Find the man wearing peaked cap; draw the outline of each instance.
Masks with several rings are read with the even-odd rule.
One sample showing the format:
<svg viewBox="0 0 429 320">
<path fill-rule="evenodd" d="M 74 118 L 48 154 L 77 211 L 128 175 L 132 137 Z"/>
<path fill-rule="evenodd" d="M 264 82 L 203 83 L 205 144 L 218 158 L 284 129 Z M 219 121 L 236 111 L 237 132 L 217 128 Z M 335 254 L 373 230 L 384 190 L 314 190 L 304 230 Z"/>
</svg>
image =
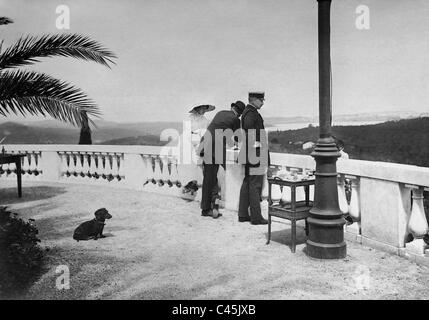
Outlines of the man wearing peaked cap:
<svg viewBox="0 0 429 320">
<path fill-rule="evenodd" d="M 263 102 L 265 100 L 264 96 L 265 98 L 265 94 L 264 92 L 256 91 L 252 91 L 254 92 L 249 92 L 249 99 L 252 98 L 262 99 Z"/>
<path fill-rule="evenodd" d="M 245 108 L 245 104 L 241 101 L 237 101 L 231 104 L 231 109 L 219 111 L 215 116 L 207 128 L 207 130 L 201 141 L 203 147 L 200 156 L 204 156 L 203 167 L 203 174 L 202 195 L 201 202 L 202 216 L 211 216 L 214 218 L 220 217 L 218 204 L 219 196 L 219 192 L 217 175 L 220 164 L 225 170 L 226 160 L 226 148 L 233 143 L 233 136 L 229 137 L 224 131 L 229 129 L 236 133 L 240 126 L 240 117 Z M 225 138 L 216 134 L 217 130 L 220 134 L 225 134 Z M 223 153 L 219 155 L 215 153 Z"/>
<path fill-rule="evenodd" d="M 253 225 L 268 224 L 267 220 L 262 217 L 260 205 L 264 175 L 269 162 L 268 145 L 268 141 L 266 132 L 264 126 L 263 118 L 258 111 L 264 104 L 265 96 L 264 92 L 255 91 L 249 93 L 249 102 L 244 111 L 241 118 L 241 126 L 244 132 L 246 142 L 242 147 L 240 151 L 239 160 L 245 164 L 245 175 L 240 192 L 238 218 L 239 222 L 243 222 L 250 221 Z M 250 217 L 249 214 L 249 207 L 250 209 Z"/>
</svg>

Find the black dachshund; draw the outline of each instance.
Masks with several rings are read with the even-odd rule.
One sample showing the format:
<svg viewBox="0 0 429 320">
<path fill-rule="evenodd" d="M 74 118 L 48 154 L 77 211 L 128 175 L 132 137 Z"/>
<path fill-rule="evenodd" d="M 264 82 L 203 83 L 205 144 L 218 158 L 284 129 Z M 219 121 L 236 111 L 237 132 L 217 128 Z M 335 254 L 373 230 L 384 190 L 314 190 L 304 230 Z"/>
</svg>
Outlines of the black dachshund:
<svg viewBox="0 0 429 320">
<path fill-rule="evenodd" d="M 105 208 L 101 208 L 94 213 L 95 217 L 93 220 L 88 221 L 84 222 L 78 226 L 75 230 L 72 238 L 78 241 L 81 240 L 87 240 L 92 239 L 96 240 L 100 238 L 106 237 L 103 234 L 102 235 L 105 223 L 105 220 L 113 217 L 109 213 Z"/>
</svg>

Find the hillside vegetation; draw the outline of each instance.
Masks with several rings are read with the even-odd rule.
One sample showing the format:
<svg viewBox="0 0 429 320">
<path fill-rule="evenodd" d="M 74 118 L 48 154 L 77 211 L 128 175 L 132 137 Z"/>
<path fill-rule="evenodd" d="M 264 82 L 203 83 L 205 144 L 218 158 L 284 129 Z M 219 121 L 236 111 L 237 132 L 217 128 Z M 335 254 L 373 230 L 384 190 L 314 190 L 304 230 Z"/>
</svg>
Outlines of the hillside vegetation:
<svg viewBox="0 0 429 320">
<path fill-rule="evenodd" d="M 382 161 L 391 162 L 429 167 L 429 117 L 394 121 L 389 121 L 384 123 L 373 125 L 349 126 L 334 126 L 332 129 L 333 134 L 339 139 L 343 140 L 345 145 L 344 151 L 348 153 L 351 159 L 357 159 L 375 161 Z M 312 150 L 302 150 L 302 144 L 309 141 L 317 142 L 319 131 L 319 127 L 309 127 L 303 129 L 272 132 L 269 134 L 270 150 L 278 152 L 301 154 L 310 154 Z"/>
</svg>

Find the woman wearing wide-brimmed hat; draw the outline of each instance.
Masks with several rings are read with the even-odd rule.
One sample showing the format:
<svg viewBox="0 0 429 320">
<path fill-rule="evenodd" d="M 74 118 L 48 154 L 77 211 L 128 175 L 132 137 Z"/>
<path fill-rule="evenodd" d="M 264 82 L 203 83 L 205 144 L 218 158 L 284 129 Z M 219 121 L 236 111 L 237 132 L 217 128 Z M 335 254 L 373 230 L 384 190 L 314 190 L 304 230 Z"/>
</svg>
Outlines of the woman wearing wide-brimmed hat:
<svg viewBox="0 0 429 320">
<path fill-rule="evenodd" d="M 204 130 L 204 132 L 208 125 L 208 119 L 203 115 L 207 112 L 213 111 L 215 108 L 215 106 L 206 104 L 207 105 L 199 105 L 192 108 L 189 112 L 190 113 L 189 117 L 191 121 L 191 129 L 192 133 L 199 133 L 198 130 Z"/>
<path fill-rule="evenodd" d="M 202 138 L 207 128 L 209 121 L 204 115 L 207 112 L 215 110 L 215 106 L 207 104 L 199 105 L 194 107 L 189 111 L 189 115 L 186 117 L 190 124 L 184 125 L 184 131 L 182 137 L 182 149 L 183 160 L 187 159 L 192 161 L 189 163 L 184 163 L 181 167 L 181 173 L 183 181 L 183 185 L 186 185 L 195 180 L 199 187 L 202 183 L 202 166 L 199 159 L 198 152 L 197 152 Z M 190 142 L 191 149 L 188 148 Z M 200 170 L 195 170 L 198 166 Z M 196 195 L 196 191 L 192 194 Z"/>
<path fill-rule="evenodd" d="M 189 118 L 191 122 L 191 142 L 194 148 L 198 146 L 208 126 L 209 123 L 208 119 L 203 115 L 207 112 L 213 111 L 216 107 L 212 105 L 207 104 L 203 105 L 199 105 L 192 108 L 189 112 L 190 113 Z"/>
</svg>

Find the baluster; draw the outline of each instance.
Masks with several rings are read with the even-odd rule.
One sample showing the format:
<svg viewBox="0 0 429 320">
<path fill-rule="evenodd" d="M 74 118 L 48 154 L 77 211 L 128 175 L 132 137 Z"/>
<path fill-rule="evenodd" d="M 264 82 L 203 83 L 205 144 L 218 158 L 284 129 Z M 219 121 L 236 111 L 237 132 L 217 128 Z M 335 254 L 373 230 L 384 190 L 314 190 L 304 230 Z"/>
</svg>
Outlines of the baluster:
<svg viewBox="0 0 429 320">
<path fill-rule="evenodd" d="M 73 171 L 74 165 L 73 160 L 73 156 L 71 152 L 64 152 L 64 161 L 65 159 L 64 167 L 65 171 L 64 172 L 64 177 L 67 181 L 70 180 L 73 175 Z"/>
<path fill-rule="evenodd" d="M 309 180 L 314 179 L 313 169 L 303 167 L 302 170 L 303 177 L 305 180 Z M 311 185 L 309 187 L 309 201 L 314 201 L 314 187 L 315 186 Z M 304 190 L 304 200 L 305 198 L 305 188 Z"/>
<path fill-rule="evenodd" d="M 119 168 L 118 161 L 119 155 L 115 153 L 112 155 L 111 156 L 112 163 L 112 167 L 111 176 L 112 178 L 111 182 L 115 183 L 119 181 L 118 179 L 119 175 Z"/>
<path fill-rule="evenodd" d="M 144 187 L 150 183 L 151 176 L 150 174 L 152 171 L 151 157 L 150 156 L 146 154 L 143 154 L 141 155 L 144 166 L 144 172 L 143 180 L 142 182 Z"/>
<path fill-rule="evenodd" d="M 340 175 L 338 175 L 337 179 L 338 199 L 339 203 L 339 207 L 342 213 L 345 215 L 348 213 L 348 205 L 345 191 L 345 187 L 344 176 Z"/>
<path fill-rule="evenodd" d="M 6 177 L 7 178 L 9 177 L 12 171 L 11 172 L 10 164 L 4 164 L 3 167 L 4 165 L 4 169 Z"/>
<path fill-rule="evenodd" d="M 122 153 L 118 155 L 118 181 L 123 181 L 125 179 L 124 166 L 124 154 Z"/>
<path fill-rule="evenodd" d="M 360 203 L 359 182 L 357 177 L 355 177 L 355 178 L 351 180 L 351 196 L 349 208 L 349 214 L 355 223 L 347 227 L 348 231 L 350 229 L 355 231 L 358 233 L 356 234 L 361 234 L 361 220 Z"/>
<path fill-rule="evenodd" d="M 40 167 L 40 163 L 42 155 L 43 154 L 39 151 L 34 153 L 35 164 L 36 164 L 35 174 L 37 178 L 37 180 L 41 180 L 41 177 L 43 173 Z"/>
<path fill-rule="evenodd" d="M 416 254 L 423 255 L 425 250 L 427 246 L 422 238 L 428 233 L 429 229 L 425 214 L 424 208 L 423 197 L 424 187 L 412 187 L 412 204 L 410 216 L 408 223 L 408 231 L 413 235 L 414 239 L 410 242 L 406 244 L 406 249 L 411 252 Z"/>
<path fill-rule="evenodd" d="M 148 182 L 149 182 L 146 186 L 147 189 L 150 190 L 157 191 L 158 188 L 157 185 L 156 186 L 158 175 L 157 177 L 158 172 L 156 162 L 157 156 L 155 155 L 149 155 L 148 162 Z"/>
<path fill-rule="evenodd" d="M 90 182 L 91 180 L 91 176 L 89 164 L 88 158 L 90 157 L 89 153 L 84 152 L 86 153 L 82 153 L 81 158 L 83 158 L 83 162 L 82 171 L 81 175 L 86 182 Z"/>
<path fill-rule="evenodd" d="M 1 165 L 0 166 L 0 177 L 4 176 L 2 175 L 5 174 L 4 165 L 5 164 Z"/>
<path fill-rule="evenodd" d="M 168 156 L 162 156 L 160 157 L 162 169 L 162 180 L 164 184 L 164 186 L 169 186 L 169 184 L 171 185 L 169 168 L 168 163 Z"/>
<path fill-rule="evenodd" d="M 16 164 L 14 163 L 9 163 L 8 169 L 7 172 L 8 173 L 7 176 L 8 178 L 15 179 L 16 177 Z"/>
<path fill-rule="evenodd" d="M 154 156 L 155 167 L 154 172 L 154 178 L 159 187 L 164 185 L 164 183 L 162 173 L 162 162 L 160 157 L 158 156 Z"/>
<path fill-rule="evenodd" d="M 80 181 L 81 179 L 79 178 L 84 176 L 83 170 L 82 159 L 82 154 L 79 152 L 75 152 L 77 153 L 74 153 L 75 160 L 75 164 L 74 177 L 77 179 L 74 179 Z"/>
<path fill-rule="evenodd" d="M 73 181 L 74 177 L 75 178 L 74 174 L 75 166 L 75 161 L 74 156 L 72 152 L 66 152 L 67 170 L 66 175 L 68 179 L 66 180 L 69 181 Z"/>
<path fill-rule="evenodd" d="M 177 158 L 171 158 L 171 172 L 170 177 L 171 181 L 175 186 L 180 188 L 182 185 L 180 181 L 179 175 L 178 172 Z"/>
<path fill-rule="evenodd" d="M 38 174 L 37 169 L 35 153 L 34 152 L 30 152 L 28 155 L 29 161 L 29 172 L 31 180 L 36 178 L 36 174 Z"/>
<path fill-rule="evenodd" d="M 168 155 L 170 156 L 166 156 L 167 162 L 167 170 L 168 176 L 167 183 L 168 187 L 170 187 L 171 188 L 174 184 L 173 179 L 172 181 L 173 175 L 173 169 L 172 156 Z"/>
<path fill-rule="evenodd" d="M 28 152 L 24 152 L 25 156 L 21 159 L 21 164 L 22 176 L 29 177 L 30 173 L 31 175 L 30 166 L 29 156 Z"/>
<path fill-rule="evenodd" d="M 105 171 L 105 175 L 108 182 L 110 182 L 113 180 L 112 169 L 113 163 L 112 159 L 112 155 L 108 153 L 107 153 L 105 157 L 105 168 L 104 166 Z"/>
<path fill-rule="evenodd" d="M 64 152 L 58 152 L 59 156 L 60 154 L 61 168 L 61 177 L 64 178 L 68 177 L 69 175 L 68 161 L 68 157 L 66 153 Z"/>
<path fill-rule="evenodd" d="M 103 182 L 109 181 L 107 180 L 110 172 L 110 170 L 109 166 L 110 166 L 108 158 L 106 153 L 101 152 L 100 155 L 100 159 L 99 157 L 100 162 L 98 167 L 100 168 L 100 177 L 101 177 Z"/>
<path fill-rule="evenodd" d="M 95 159 L 95 157 L 96 157 L 94 152 L 89 152 L 91 153 L 87 153 L 88 157 L 89 166 L 88 169 L 88 177 L 91 182 L 95 182 L 96 181 L 95 174 L 97 170 Z"/>
<path fill-rule="evenodd" d="M 108 161 L 108 172 L 107 177 L 108 175 L 108 181 L 110 182 L 114 181 L 113 169 L 114 161 L 114 156 L 112 154 L 108 153 L 107 157 Z"/>
<path fill-rule="evenodd" d="M 76 180 L 76 178 L 75 174 L 77 174 L 75 171 L 76 164 L 75 159 L 75 154 L 72 152 L 67 152 L 67 157 L 68 163 L 67 161 L 68 166 L 67 177 L 69 178 L 66 180 L 72 182 Z"/>
<path fill-rule="evenodd" d="M 92 176 L 95 182 L 99 184 L 102 183 L 103 179 L 102 177 L 103 169 L 103 161 L 101 153 L 93 153 L 93 164 L 91 164 L 92 168 Z"/>
</svg>

